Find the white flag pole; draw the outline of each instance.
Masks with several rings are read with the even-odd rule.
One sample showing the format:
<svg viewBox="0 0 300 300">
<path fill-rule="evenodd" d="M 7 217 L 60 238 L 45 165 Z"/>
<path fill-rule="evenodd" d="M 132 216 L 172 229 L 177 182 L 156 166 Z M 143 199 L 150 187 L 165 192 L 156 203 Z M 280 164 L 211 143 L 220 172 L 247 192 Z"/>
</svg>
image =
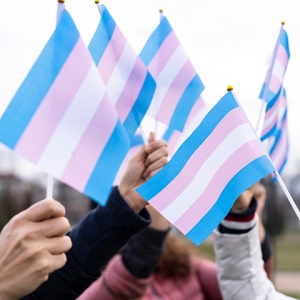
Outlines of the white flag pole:
<svg viewBox="0 0 300 300">
<path fill-rule="evenodd" d="M 275 171 L 274 174 L 286 196 L 295 212 L 299 220 L 300 220 L 300 212 L 287 188 L 284 183 L 278 171 Z"/>
<path fill-rule="evenodd" d="M 48 173 L 47 180 L 47 188 L 46 197 L 49 199 L 53 198 L 53 176 L 49 174 Z M 66 2 L 63 0 L 58 0 L 57 10 L 56 23 L 56 27 L 59 22 L 61 18 L 61 16 L 65 8 L 64 2 Z"/>
</svg>

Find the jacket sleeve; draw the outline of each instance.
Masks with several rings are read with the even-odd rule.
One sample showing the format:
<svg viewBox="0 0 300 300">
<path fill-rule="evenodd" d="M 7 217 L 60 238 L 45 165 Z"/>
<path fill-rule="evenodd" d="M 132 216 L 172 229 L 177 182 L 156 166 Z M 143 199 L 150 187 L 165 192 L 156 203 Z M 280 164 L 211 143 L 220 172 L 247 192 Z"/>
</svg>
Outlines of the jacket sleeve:
<svg viewBox="0 0 300 300">
<path fill-rule="evenodd" d="M 110 261 L 103 274 L 102 277 L 92 284 L 77 300 L 94 300 L 99 299 L 99 294 L 104 299 L 108 300 L 113 299 L 140 299 L 144 294 L 150 281 L 152 280 L 151 276 L 162 253 L 164 241 L 169 230 L 165 231 L 162 231 L 151 228 L 147 228 L 132 237 L 128 243 L 124 247 L 121 254 L 116 256 Z"/>
<path fill-rule="evenodd" d="M 67 257 L 67 262 L 64 267 L 49 275 L 49 279 L 34 292 L 23 299 L 49 299 L 62 300 L 75 299 L 94 281 L 101 275 L 101 269 L 132 236 L 150 224 L 150 216 L 145 208 L 138 215 L 128 206 L 119 193 L 116 186 L 110 194 L 109 199 L 105 207 L 99 206 L 88 214 L 69 234 L 72 241 L 72 247 L 70 251 L 66 253 Z"/>
<path fill-rule="evenodd" d="M 220 233 L 220 225 L 214 232 L 214 243 L 217 266 L 218 279 L 222 294 L 224 300 L 240 300 L 257 299 L 282 300 L 293 299 L 276 291 L 272 283 L 267 277 L 264 267 L 259 239 L 257 223 L 258 217 L 256 214 L 253 220 L 247 222 L 223 221 L 223 225 L 227 228 L 233 227 L 232 233 Z M 239 228 L 245 233 L 237 233 Z"/>
</svg>

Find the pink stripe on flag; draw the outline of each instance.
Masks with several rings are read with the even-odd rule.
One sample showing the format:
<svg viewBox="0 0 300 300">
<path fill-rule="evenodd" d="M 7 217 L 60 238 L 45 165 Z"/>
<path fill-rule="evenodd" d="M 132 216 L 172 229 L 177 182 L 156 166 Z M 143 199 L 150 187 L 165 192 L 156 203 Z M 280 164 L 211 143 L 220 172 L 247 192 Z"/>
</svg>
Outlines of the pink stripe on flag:
<svg viewBox="0 0 300 300">
<path fill-rule="evenodd" d="M 263 130 L 261 136 L 265 135 L 275 124 L 277 122 L 278 118 L 280 103 L 280 101 L 276 101 L 275 105 L 269 110 L 266 112 L 265 117 Z M 264 124 L 268 123 L 268 125 L 267 126 Z"/>
<path fill-rule="evenodd" d="M 175 148 L 176 147 L 179 140 L 181 136 L 181 132 L 177 131 L 178 130 L 174 130 L 172 133 L 170 138 L 168 142 L 168 147 L 169 157 L 173 156 Z"/>
<path fill-rule="evenodd" d="M 177 37 L 174 32 L 173 30 L 166 38 L 158 50 L 148 66 L 148 69 L 153 77 L 157 79 L 163 69 L 176 50 L 180 45 L 180 43 Z"/>
<path fill-rule="evenodd" d="M 133 107 L 143 85 L 147 74 L 147 70 L 144 64 L 141 59 L 137 55 L 137 59 L 128 79 L 126 84 L 120 96 L 115 105 L 115 107 L 119 115 L 119 117 L 122 123 L 125 121 L 128 115 L 131 111 Z"/>
<path fill-rule="evenodd" d="M 270 79 L 269 88 L 272 92 L 276 94 L 279 90 L 282 84 L 282 81 L 277 78 L 278 77 L 272 76 Z"/>
<path fill-rule="evenodd" d="M 61 120 L 78 91 L 77 87 L 79 88 L 87 75 L 90 68 L 93 62 L 82 39 L 80 37 L 48 92 L 35 113 L 20 139 L 15 149 L 16 152 L 32 162 L 37 163 L 47 145 L 57 126 Z M 72 86 L 66 87 L 64 82 L 73 82 Z"/>
<path fill-rule="evenodd" d="M 177 198 L 184 188 L 188 186 L 198 172 L 201 167 L 212 153 L 220 144 L 234 128 L 246 123 L 245 116 L 239 107 L 237 107 L 229 112 L 218 124 L 213 131 L 207 138 L 199 148 L 195 151 L 187 162 L 182 171 L 178 174 L 174 180 L 169 183 L 169 185 L 156 196 L 152 198 L 149 202 L 151 204 L 159 211 L 161 211 L 171 204 L 173 200 Z"/>
<path fill-rule="evenodd" d="M 126 43 L 126 39 L 118 27 L 119 26 L 116 26 L 113 34 L 110 41 L 105 50 L 99 62 L 97 67 L 104 83 L 106 86 L 122 53 Z"/>
<path fill-rule="evenodd" d="M 189 232 L 205 215 L 213 206 L 216 203 L 224 188 L 228 183 L 240 170 L 253 161 L 259 157 L 266 155 L 258 140 L 254 140 L 245 144 L 233 153 L 219 169 L 212 179 L 203 193 L 191 206 L 174 224 L 181 232 L 185 234 Z M 255 149 L 255 151 L 249 151 L 249 148 Z"/>
<path fill-rule="evenodd" d="M 73 186 L 76 186 L 77 189 L 83 191 L 87 183 L 102 152 L 110 138 L 112 133 L 114 130 L 118 120 L 118 117 L 114 109 L 113 111 L 111 101 L 106 92 L 105 93 L 99 106 L 86 130 L 76 148 L 73 155 L 68 164 L 62 176 L 61 180 Z M 80 174 L 78 174 L 78 170 L 80 170 Z"/>
<path fill-rule="evenodd" d="M 280 44 L 278 48 L 278 50 L 276 56 L 276 60 L 280 61 L 283 65 L 284 66 L 286 67 L 288 63 L 289 60 L 286 49 Z"/>
<path fill-rule="evenodd" d="M 161 104 L 161 106 L 156 119 L 162 122 L 162 123 L 169 124 L 178 103 L 181 97 L 189 84 L 196 74 L 196 72 L 193 66 L 189 60 L 183 65 L 183 66 L 173 81 Z"/>
<path fill-rule="evenodd" d="M 187 128 L 195 116 L 197 114 L 203 109 L 204 109 L 206 105 L 205 104 L 204 100 L 200 97 L 195 103 L 193 106 L 192 110 L 191 110 L 187 120 L 185 124 L 184 128 Z"/>
</svg>

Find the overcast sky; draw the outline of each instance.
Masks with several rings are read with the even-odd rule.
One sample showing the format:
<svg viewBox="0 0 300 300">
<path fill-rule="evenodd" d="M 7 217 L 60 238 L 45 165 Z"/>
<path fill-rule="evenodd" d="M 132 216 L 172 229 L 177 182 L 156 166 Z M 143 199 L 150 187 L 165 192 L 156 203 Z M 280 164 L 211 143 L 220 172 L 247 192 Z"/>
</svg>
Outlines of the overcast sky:
<svg viewBox="0 0 300 300">
<path fill-rule="evenodd" d="M 300 0 L 253 0 L 249 1 L 233 0 L 188 0 L 184 1 L 172 0 L 108 0 L 103 2 L 135 50 L 138 54 L 159 21 L 158 9 L 162 8 L 202 80 L 206 87 L 202 95 L 210 107 L 226 93 L 226 87 L 232 84 L 236 95 L 254 127 L 256 127 L 261 102 L 258 97 L 278 35 L 282 21 L 286 22 L 285 28 L 289 37 L 291 56 L 284 83 L 287 92 L 289 111 L 288 117 L 290 137 L 290 158 L 285 171 L 293 171 L 300 161 L 300 128 L 299 123 L 300 99 Z M 55 0 L 22 0 L 8 1 L 0 0 L 0 117 L 55 28 L 57 3 Z M 88 44 L 100 20 L 100 15 L 93 0 L 66 0 L 66 8 L 72 16 L 84 40 Z M 16 158 L 14 154 L 8 153 L 0 160 L 2 165 L 9 155 L 17 160 L 17 167 L 22 164 L 30 174 L 32 166 Z"/>
</svg>

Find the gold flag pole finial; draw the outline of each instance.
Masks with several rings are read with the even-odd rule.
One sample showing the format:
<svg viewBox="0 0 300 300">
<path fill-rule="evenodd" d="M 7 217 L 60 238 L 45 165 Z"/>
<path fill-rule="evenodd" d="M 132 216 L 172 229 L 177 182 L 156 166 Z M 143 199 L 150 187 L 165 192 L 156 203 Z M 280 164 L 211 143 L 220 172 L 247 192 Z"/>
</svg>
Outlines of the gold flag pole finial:
<svg viewBox="0 0 300 300">
<path fill-rule="evenodd" d="M 58 0 L 58 2 L 63 4 L 64 2 L 65 4 L 65 0 Z"/>
<path fill-rule="evenodd" d="M 233 86 L 228 86 L 227 89 L 228 92 L 233 90 Z"/>
<path fill-rule="evenodd" d="M 285 25 L 285 21 L 282 21 L 281 24 L 284 25 Z"/>
<path fill-rule="evenodd" d="M 159 13 L 163 13 L 163 9 L 159 9 Z"/>
<path fill-rule="evenodd" d="M 101 2 L 98 0 L 93 1 L 96 3 L 94 4 L 99 4 Z"/>
</svg>

